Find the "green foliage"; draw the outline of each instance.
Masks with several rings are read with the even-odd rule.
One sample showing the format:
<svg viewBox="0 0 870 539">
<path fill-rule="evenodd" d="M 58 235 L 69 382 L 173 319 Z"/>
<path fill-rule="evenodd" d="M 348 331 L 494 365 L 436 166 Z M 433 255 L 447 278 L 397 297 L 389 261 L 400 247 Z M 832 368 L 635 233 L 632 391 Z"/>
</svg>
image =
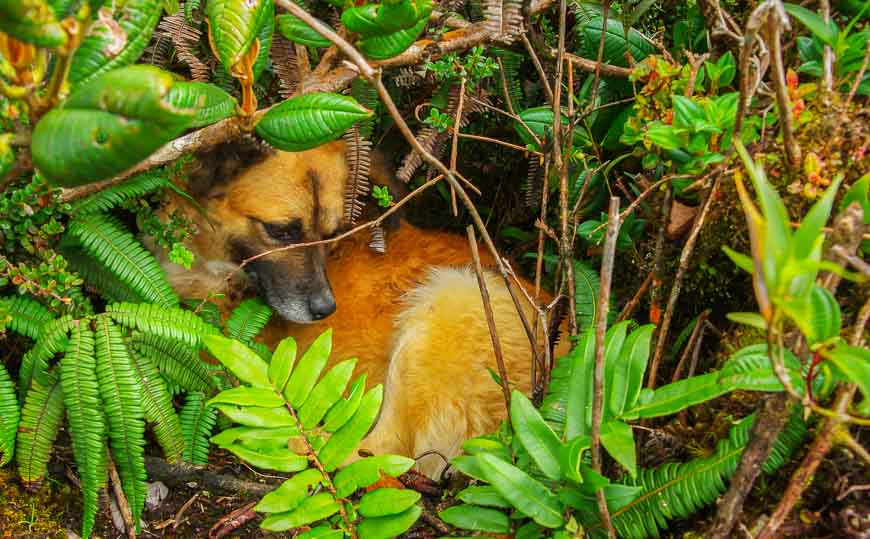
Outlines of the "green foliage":
<svg viewBox="0 0 870 539">
<path fill-rule="evenodd" d="M 202 393 L 188 393 L 183 407 L 180 413 L 180 423 L 184 444 L 183 459 L 195 465 L 204 465 L 208 463 L 209 441 L 217 419 L 217 410 L 206 403 L 207 397 Z"/>
<path fill-rule="evenodd" d="M 226 323 L 227 336 L 249 345 L 253 342 L 253 338 L 257 335 L 268 322 L 272 314 L 272 309 L 257 298 L 243 300 L 232 312 Z"/>
<path fill-rule="evenodd" d="M 52 314 L 41 304 L 25 296 L 14 296 L 16 297 L 0 298 L 0 329 L 7 328 L 35 340 L 39 336 L 42 326 L 53 318 Z"/>
<path fill-rule="evenodd" d="M 396 477 L 413 466 L 413 460 L 395 456 L 366 457 L 335 472 L 348 458 L 376 421 L 384 391 L 380 385 L 362 394 L 363 378 L 358 379 L 354 386 L 362 396 L 349 411 L 346 403 L 353 399 L 354 388 L 346 401 L 341 398 L 353 372 L 355 361 L 342 362 L 330 369 L 318 383 L 331 351 L 331 330 L 319 336 L 297 362 L 295 342 L 289 337 L 280 343 L 268 364 L 254 352 L 237 341 L 214 335 L 203 338 L 210 352 L 244 384 L 220 393 L 208 402 L 242 427 L 231 428 L 213 437 L 212 442 L 257 467 L 295 474 L 263 499 L 254 509 L 267 515 L 260 526 L 273 532 L 321 523 L 322 531 L 335 530 L 338 536 L 351 534 L 355 528 L 361 537 L 394 537 L 404 532 L 415 522 L 421 510 L 415 505 L 420 495 L 408 491 L 382 488 L 372 490 L 362 497 L 355 511 L 350 511 L 347 496 L 376 482 L 382 473 Z M 317 493 L 309 493 L 321 484 L 327 488 Z M 333 434 L 325 440 L 320 429 Z M 341 519 L 329 518 L 341 511 Z"/>
<path fill-rule="evenodd" d="M 271 0 L 259 0 L 252 2 L 246 2 L 242 0 L 212 0 L 206 3 L 206 12 L 209 22 L 210 35 L 213 43 L 214 50 L 224 69 L 231 72 L 236 68 L 257 38 L 258 32 L 268 19 L 274 18 L 274 7 Z"/>
<path fill-rule="evenodd" d="M 393 197 L 389 190 L 389 186 L 380 186 L 374 185 L 372 191 L 372 197 L 377 203 L 379 207 L 385 208 L 389 208 L 393 203 Z"/>
<path fill-rule="evenodd" d="M 220 88 L 211 84 L 199 82 L 176 82 L 167 94 L 165 99 L 175 107 L 182 110 L 187 109 L 196 109 L 196 115 L 189 127 L 196 127 L 206 126 L 236 114 L 237 101 L 229 94 Z"/>
<path fill-rule="evenodd" d="M 4 364 L 0 364 L 0 466 L 4 465 L 11 460 L 14 455 L 15 443 L 15 437 L 19 422 L 20 416 L 20 410 L 13 382 Z"/>
<path fill-rule="evenodd" d="M 324 92 L 307 94 L 289 99 L 269 110 L 257 124 L 256 131 L 264 140 L 279 149 L 287 151 L 300 151 L 316 147 L 337 138 L 356 122 L 366 118 L 373 114 L 350 97 Z"/>
<path fill-rule="evenodd" d="M 431 107 L 429 110 L 429 116 L 424 119 L 423 123 L 432 126 L 439 132 L 443 132 L 450 128 L 453 124 L 453 119 L 449 114 L 442 112 L 436 107 Z"/>
<path fill-rule="evenodd" d="M 45 0 L 15 0 L 4 2 L 0 8 L 0 30 L 28 43 L 32 43 L 42 47 L 58 47 L 64 45 L 67 41 L 67 35 L 57 20 L 54 12 Z"/>
<path fill-rule="evenodd" d="M 293 42 L 312 47 L 319 48 L 328 47 L 331 42 L 323 37 L 321 35 L 299 18 L 289 14 L 283 14 L 276 17 L 276 21 L 280 32 L 283 36 Z"/>
<path fill-rule="evenodd" d="M 16 459 L 19 475 L 25 484 L 39 484 L 45 476 L 52 446 L 63 421 L 64 411 L 64 395 L 61 385 L 59 374 L 56 369 L 49 372 L 45 377 L 46 383 L 44 387 L 36 380 L 27 393 L 21 413 L 16 445 Z"/>
<path fill-rule="evenodd" d="M 635 62 L 639 62 L 655 51 L 653 44 L 636 29 L 631 28 L 626 31 L 621 23 L 611 17 L 607 21 L 602 61 L 606 63 L 624 67 L 629 65 L 625 57 L 627 52 Z M 587 58 L 597 58 L 603 25 L 603 17 L 597 17 L 583 25 L 581 30 L 576 33 L 577 39 L 577 48 L 581 55 Z"/>
</svg>

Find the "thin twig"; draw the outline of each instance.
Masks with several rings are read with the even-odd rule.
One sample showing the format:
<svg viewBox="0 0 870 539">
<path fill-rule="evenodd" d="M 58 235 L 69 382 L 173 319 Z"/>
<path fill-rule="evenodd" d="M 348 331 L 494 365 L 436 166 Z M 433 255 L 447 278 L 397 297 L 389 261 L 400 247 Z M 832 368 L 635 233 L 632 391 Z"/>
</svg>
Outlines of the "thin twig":
<svg viewBox="0 0 870 539">
<path fill-rule="evenodd" d="M 547 76 L 539 57 L 535 51 L 535 50 L 524 31 L 519 35 L 526 49 L 529 54 L 538 73 L 542 86 L 547 97 L 548 102 L 552 104 L 554 99 L 554 93 L 551 87 Z"/>
<path fill-rule="evenodd" d="M 107 456 L 107 462 L 106 462 L 113 493 L 123 520 L 125 525 L 125 531 L 129 539 L 136 539 L 136 532 L 137 526 L 133 519 L 131 508 L 123 490 L 122 484 L 114 462 L 111 456 Z"/>
<path fill-rule="evenodd" d="M 505 403 L 507 417 L 510 417 L 510 393 L 508 375 L 504 363 L 502 350 L 494 317 L 490 298 L 484 275 L 478 250 L 478 245 L 473 225 L 469 225 L 466 230 L 475 270 L 483 304 L 499 375 Z"/>
<path fill-rule="evenodd" d="M 767 21 L 766 35 L 768 46 L 771 52 L 771 66 L 777 101 L 779 116 L 783 134 L 783 139 L 789 164 L 793 169 L 797 169 L 801 163 L 801 150 L 794 133 L 792 106 L 789 98 L 781 42 L 781 35 L 783 27 L 788 28 L 788 18 L 779 12 L 781 8 L 772 8 L 768 14 Z"/>
<path fill-rule="evenodd" d="M 610 77 L 627 78 L 631 75 L 631 69 L 605 63 L 599 63 L 593 60 L 589 59 L 570 53 L 565 52 L 565 57 L 569 62 L 580 69 L 589 72 L 595 72 L 597 67 L 602 75 Z M 555 48 L 551 53 L 556 54 Z"/>
<path fill-rule="evenodd" d="M 617 318 L 617 322 L 626 320 L 632 317 L 640 301 L 650 288 L 653 280 L 653 272 L 649 272 L 645 280 L 635 294 L 622 310 Z"/>
<path fill-rule="evenodd" d="M 605 365 L 605 338 L 610 298 L 610 293 L 618 235 L 620 226 L 618 218 L 620 201 L 619 197 L 611 197 L 609 207 L 608 218 L 609 225 L 606 233 L 600 278 L 600 287 L 595 332 L 595 362 L 593 382 L 593 397 L 591 435 L 591 447 L 592 465 L 596 472 L 601 473 L 602 467 L 600 431 L 603 414 L 604 373 Z M 599 513 L 610 538 L 615 539 L 616 534 L 612 524 L 603 489 L 596 491 Z"/>
<path fill-rule="evenodd" d="M 596 99 L 599 82 L 602 70 L 603 56 L 604 46 L 607 34 L 609 9 L 612 0 L 604 0 L 602 3 L 602 27 L 599 42 L 592 86 L 591 96 L 589 103 L 589 107 L 594 107 Z"/>
<path fill-rule="evenodd" d="M 855 81 L 854 81 L 846 100 L 845 104 L 846 108 L 850 104 L 863 80 L 866 71 L 870 62 L 870 33 L 868 33 L 868 37 L 865 46 L 865 54 L 861 66 L 856 75 Z"/>
<path fill-rule="evenodd" d="M 652 289 L 650 295 L 650 299 L 649 318 L 652 323 L 659 325 L 661 318 L 661 312 L 660 299 L 662 295 L 664 260 L 664 248 L 667 228 L 669 221 L 672 202 L 672 192 L 669 185 L 665 191 L 661 208 L 661 222 L 657 237 L 653 260 L 653 268 L 651 272 L 652 277 Z"/>
<path fill-rule="evenodd" d="M 460 84 L 458 103 L 453 125 L 452 134 L 452 141 L 450 159 L 450 170 L 456 174 L 457 169 L 458 147 L 458 142 L 463 110 L 466 83 L 466 79 L 462 78 Z M 455 191 L 451 187 L 451 206 L 454 216 L 458 216 L 458 210 Z"/>
</svg>

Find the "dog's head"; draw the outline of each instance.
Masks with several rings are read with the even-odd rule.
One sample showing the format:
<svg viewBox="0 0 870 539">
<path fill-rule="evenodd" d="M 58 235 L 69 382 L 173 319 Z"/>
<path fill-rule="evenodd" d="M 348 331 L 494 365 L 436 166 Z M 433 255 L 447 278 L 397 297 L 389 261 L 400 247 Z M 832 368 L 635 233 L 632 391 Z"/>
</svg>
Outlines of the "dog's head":
<svg viewBox="0 0 870 539">
<path fill-rule="evenodd" d="M 268 151 L 248 140 L 231 145 L 225 145 L 199 159 L 199 168 L 191 173 L 189 187 L 193 195 L 204 208 L 211 225 L 200 219 L 200 233 L 192 239 L 190 246 L 202 264 L 201 270 L 232 267 L 255 255 L 294 244 L 313 242 L 333 237 L 343 226 L 344 190 L 348 172 L 342 142 L 330 143 L 308 151 L 295 153 Z M 308 323 L 325 318 L 334 312 L 336 305 L 326 271 L 327 245 L 318 245 L 274 252 L 252 261 L 245 266 L 245 271 L 260 294 L 279 315 L 290 322 Z"/>
</svg>

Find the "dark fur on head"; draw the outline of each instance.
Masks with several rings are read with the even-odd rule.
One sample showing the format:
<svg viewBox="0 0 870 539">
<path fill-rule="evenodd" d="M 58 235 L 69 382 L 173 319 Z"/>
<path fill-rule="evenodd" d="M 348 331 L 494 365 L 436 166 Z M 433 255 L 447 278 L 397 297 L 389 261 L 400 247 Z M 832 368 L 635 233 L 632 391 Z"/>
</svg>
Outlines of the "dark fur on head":
<svg viewBox="0 0 870 539">
<path fill-rule="evenodd" d="M 188 191 L 196 198 L 203 197 L 215 192 L 219 187 L 237 176 L 246 169 L 265 160 L 269 155 L 274 155 L 275 151 L 271 146 L 252 135 L 243 135 L 193 155 L 195 158 L 188 172 Z"/>
</svg>

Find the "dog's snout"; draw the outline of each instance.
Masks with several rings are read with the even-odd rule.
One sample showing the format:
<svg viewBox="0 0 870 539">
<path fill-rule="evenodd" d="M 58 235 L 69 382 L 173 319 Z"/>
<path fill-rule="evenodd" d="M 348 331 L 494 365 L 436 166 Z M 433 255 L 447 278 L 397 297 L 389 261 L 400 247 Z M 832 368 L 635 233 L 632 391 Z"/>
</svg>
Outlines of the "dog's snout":
<svg viewBox="0 0 870 539">
<path fill-rule="evenodd" d="M 334 298 L 331 293 L 313 295 L 309 299 L 309 309 L 313 319 L 316 320 L 320 320 L 325 318 L 332 314 L 336 309 L 336 304 Z"/>
</svg>

